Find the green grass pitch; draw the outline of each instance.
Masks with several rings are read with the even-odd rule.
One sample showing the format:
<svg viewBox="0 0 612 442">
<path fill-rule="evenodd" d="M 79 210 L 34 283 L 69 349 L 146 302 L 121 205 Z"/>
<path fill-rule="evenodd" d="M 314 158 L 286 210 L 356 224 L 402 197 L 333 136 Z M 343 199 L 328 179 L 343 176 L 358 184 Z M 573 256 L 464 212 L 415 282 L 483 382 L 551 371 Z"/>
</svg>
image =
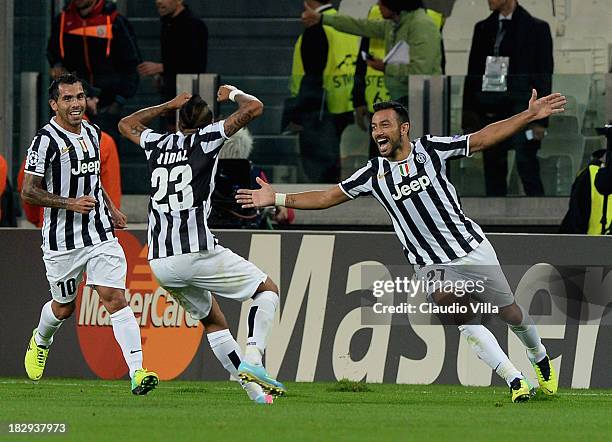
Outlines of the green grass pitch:
<svg viewBox="0 0 612 442">
<path fill-rule="evenodd" d="M 538 395 L 527 404 L 511 404 L 507 389 L 499 387 L 484 388 L 440 385 L 394 385 L 341 383 L 288 383 L 288 396 L 277 399 L 272 406 L 258 406 L 250 402 L 237 383 L 166 381 L 147 396 L 136 397 L 130 394 L 128 381 L 107 381 L 64 379 L 45 379 L 37 383 L 24 380 L 2 378 L 0 382 L 0 439 L 9 441 L 26 440 L 125 441 L 189 441 L 317 440 L 322 441 L 367 440 L 380 442 L 390 440 L 443 441 L 513 441 L 532 440 L 540 442 L 571 440 L 612 440 L 612 390 L 561 390 L 558 396 L 551 398 Z M 65 422 L 69 425 L 67 434 L 51 436 L 7 434 L 7 425 L 12 422 Z"/>
</svg>

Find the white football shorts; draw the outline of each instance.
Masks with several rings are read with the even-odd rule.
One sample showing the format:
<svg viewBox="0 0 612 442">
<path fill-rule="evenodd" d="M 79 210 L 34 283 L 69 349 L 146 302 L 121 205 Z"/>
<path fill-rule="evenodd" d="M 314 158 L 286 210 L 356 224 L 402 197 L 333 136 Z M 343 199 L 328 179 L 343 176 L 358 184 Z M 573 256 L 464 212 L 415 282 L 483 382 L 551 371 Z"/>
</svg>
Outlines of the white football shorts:
<svg viewBox="0 0 612 442">
<path fill-rule="evenodd" d="M 456 287 L 470 287 L 469 293 L 475 299 L 481 302 L 490 304 L 501 308 L 512 304 L 515 300 L 514 296 L 501 267 L 494 249 L 489 240 L 485 238 L 478 247 L 465 256 L 443 264 L 435 264 L 420 266 L 414 266 L 415 273 L 418 279 L 427 281 L 427 299 L 432 302 L 431 296 L 434 292 L 438 291 L 442 284 L 451 283 Z"/>
<path fill-rule="evenodd" d="M 155 259 L 149 261 L 152 270 L 160 285 L 169 292 L 194 319 L 202 319 L 208 316 L 212 305 L 212 294 L 242 302 L 252 297 L 260 284 L 266 281 L 267 275 L 252 263 L 224 247 L 216 244 L 213 250 L 190 253 Z"/>
<path fill-rule="evenodd" d="M 46 273 L 53 299 L 60 303 L 70 303 L 76 298 L 78 287 L 82 280 L 84 271 L 87 273 L 87 285 L 91 286 L 95 285 L 114 288 L 125 289 L 125 285 L 127 269 L 127 264 L 124 252 L 116 237 L 91 246 L 83 247 L 67 251 L 56 251 L 44 250 L 43 259 L 46 269 Z"/>
</svg>

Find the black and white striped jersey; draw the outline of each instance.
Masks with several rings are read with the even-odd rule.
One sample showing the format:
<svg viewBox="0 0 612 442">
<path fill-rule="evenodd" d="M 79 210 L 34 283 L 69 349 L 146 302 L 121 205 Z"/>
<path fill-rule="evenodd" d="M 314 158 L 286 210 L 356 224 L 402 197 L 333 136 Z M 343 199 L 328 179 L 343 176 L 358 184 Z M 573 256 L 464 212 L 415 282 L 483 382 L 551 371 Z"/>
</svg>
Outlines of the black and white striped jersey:
<svg viewBox="0 0 612 442">
<path fill-rule="evenodd" d="M 87 195 L 96 198 L 97 204 L 87 215 L 64 209 L 45 207 L 42 231 L 44 250 L 65 251 L 96 244 L 114 238 L 113 229 L 110 216 L 103 197 L 100 176 L 100 131 L 98 127 L 85 121 L 82 122 L 80 135 L 62 129 L 52 118 L 48 124 L 38 131 L 27 153 L 25 172 L 43 177 L 43 188 L 48 192 L 68 198 L 76 198 Z"/>
<path fill-rule="evenodd" d="M 194 252 L 213 249 L 216 241 L 207 224 L 207 218 L 210 212 L 211 196 L 214 190 L 219 151 L 227 138 L 225 134 L 222 120 L 207 126 L 187 136 L 180 132 L 160 134 L 148 129 L 141 134 L 140 145 L 145 151 L 151 175 L 151 194 L 148 217 L 148 258 L 153 259 Z"/>
<path fill-rule="evenodd" d="M 371 159 L 367 165 L 339 184 L 343 192 L 352 199 L 362 195 L 372 195 L 381 203 L 391 218 L 396 233 L 404 248 L 404 252 L 410 263 L 421 265 L 436 263 L 445 263 L 466 255 L 477 247 L 483 241 L 484 235 L 480 227 L 464 215 L 455 188 L 447 178 L 446 169 L 446 160 L 469 156 L 469 135 L 449 137 L 436 137 L 428 135 L 412 142 L 412 152 L 407 159 L 399 162 L 393 162 L 381 157 Z"/>
</svg>

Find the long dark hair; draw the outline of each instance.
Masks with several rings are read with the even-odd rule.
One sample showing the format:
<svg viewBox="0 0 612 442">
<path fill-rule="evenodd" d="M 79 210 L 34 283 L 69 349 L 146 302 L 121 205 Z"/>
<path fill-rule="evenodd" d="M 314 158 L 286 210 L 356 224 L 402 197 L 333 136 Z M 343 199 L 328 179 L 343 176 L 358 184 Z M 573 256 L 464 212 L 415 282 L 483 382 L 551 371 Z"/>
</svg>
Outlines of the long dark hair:
<svg viewBox="0 0 612 442">
<path fill-rule="evenodd" d="M 211 123 L 213 118 L 213 114 L 208 105 L 199 95 L 195 94 L 181 107 L 179 114 L 179 120 L 180 126 L 184 129 L 194 129 L 205 126 Z"/>
</svg>

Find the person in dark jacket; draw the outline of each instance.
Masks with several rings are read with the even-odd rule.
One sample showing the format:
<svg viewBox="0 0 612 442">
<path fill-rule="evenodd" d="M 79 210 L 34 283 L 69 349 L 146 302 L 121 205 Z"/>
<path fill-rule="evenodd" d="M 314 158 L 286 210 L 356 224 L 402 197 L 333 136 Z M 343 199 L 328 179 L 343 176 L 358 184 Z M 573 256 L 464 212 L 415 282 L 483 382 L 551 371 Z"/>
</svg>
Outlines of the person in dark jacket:
<svg viewBox="0 0 612 442">
<path fill-rule="evenodd" d="M 127 19 L 118 13 L 114 2 L 103 0 L 71 0 L 61 13 L 54 20 L 46 54 L 51 67 L 51 76 L 55 78 L 64 72 L 73 72 L 101 90 L 99 100 L 100 112 L 95 122 L 103 129 L 118 139 L 117 125 L 123 104 L 136 93 L 139 79 L 136 68 L 140 60 L 140 55 L 133 30 Z"/>
<path fill-rule="evenodd" d="M 540 97 L 550 94 L 552 85 L 553 57 L 552 39 L 548 23 L 533 17 L 514 0 L 488 0 L 492 15 L 475 25 L 468 65 L 468 76 L 465 81 L 462 126 L 465 133 L 474 132 L 491 123 L 509 117 L 524 108 L 535 88 Z M 519 133 L 495 149 L 484 152 L 485 183 L 487 196 L 505 196 L 507 192 L 506 178 L 508 165 L 507 154 L 508 149 L 515 149 L 517 167 L 525 192 L 529 196 L 539 196 L 544 194 L 537 155 L 541 140 L 545 135 L 546 120 L 532 123 L 526 131 Z M 508 73 L 505 78 L 498 74 L 505 69 Z"/>
<path fill-rule="evenodd" d="M 206 24 L 192 13 L 182 0 L 156 0 L 156 6 L 161 17 L 162 27 L 160 36 L 161 52 L 161 63 L 146 61 L 138 65 L 138 71 L 141 76 L 154 76 L 158 75 L 162 77 L 161 92 L 164 100 L 169 100 L 176 96 L 176 74 L 192 74 L 205 73 L 207 66 L 208 38 L 208 30 Z"/>
</svg>

